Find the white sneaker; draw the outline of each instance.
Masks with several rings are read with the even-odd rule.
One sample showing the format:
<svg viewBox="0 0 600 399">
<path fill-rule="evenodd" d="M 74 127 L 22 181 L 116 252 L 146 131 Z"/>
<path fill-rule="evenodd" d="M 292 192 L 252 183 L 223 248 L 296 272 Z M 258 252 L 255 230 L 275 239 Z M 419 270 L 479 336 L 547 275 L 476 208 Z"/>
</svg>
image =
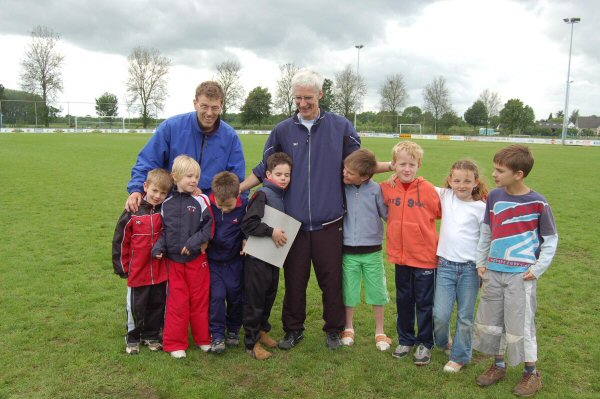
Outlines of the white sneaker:
<svg viewBox="0 0 600 399">
<path fill-rule="evenodd" d="M 211 349 L 211 345 L 199 345 L 199 347 L 202 351 L 206 353 L 210 351 Z"/>
<path fill-rule="evenodd" d="M 186 358 L 186 351 L 184 350 L 177 350 L 170 353 L 170 355 L 174 358 L 180 359 L 181 358 Z"/>
</svg>

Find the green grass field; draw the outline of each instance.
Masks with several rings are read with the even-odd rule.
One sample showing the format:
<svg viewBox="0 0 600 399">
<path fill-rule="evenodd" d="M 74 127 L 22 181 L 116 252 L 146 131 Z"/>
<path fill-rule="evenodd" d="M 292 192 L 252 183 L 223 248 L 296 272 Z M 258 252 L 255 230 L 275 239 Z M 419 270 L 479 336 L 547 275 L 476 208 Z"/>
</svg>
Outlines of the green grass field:
<svg viewBox="0 0 600 399">
<path fill-rule="evenodd" d="M 144 349 L 138 357 L 124 354 L 125 312 L 125 282 L 113 274 L 110 256 L 114 227 L 127 195 L 125 188 L 138 153 L 150 135 L 52 134 L 1 134 L 0 139 L 0 176 L 4 187 L 0 200 L 0 310 L 0 398 L 279 398 L 283 397 L 324 398 L 429 397 L 436 398 L 508 398 L 523 369 L 510 368 L 507 380 L 485 390 L 476 386 L 473 379 L 489 366 L 489 360 L 477 354 L 473 364 L 457 375 L 446 375 L 441 370 L 448 357 L 436 349 L 431 365 L 417 369 L 409 359 L 393 359 L 390 352 L 381 353 L 374 349 L 372 311 L 365 305 L 359 306 L 356 315 L 357 342 L 353 347 L 331 352 L 325 346 L 321 315 L 320 292 L 313 277 L 309 287 L 307 330 L 305 342 L 290 352 L 277 351 L 272 359 L 263 363 L 251 359 L 240 347 L 220 356 L 205 354 L 198 349 L 188 350 L 188 358 L 178 362 L 165 353 L 154 354 Z M 538 319 L 539 366 L 545 385 L 538 398 L 600 398 L 600 294 L 600 245 L 600 197 L 600 148 L 532 146 L 537 161 L 527 183 L 547 197 L 555 212 L 560 238 L 558 253 L 549 271 L 541 278 L 538 288 Z M 490 181 L 492 155 L 503 144 L 421 141 L 426 153 L 421 174 L 441 186 L 452 162 L 463 157 L 475 158 L 483 168 L 483 173 Z M 266 136 L 243 136 L 249 168 L 258 162 Z M 386 332 L 396 337 L 393 268 L 386 265 L 392 301 L 386 308 Z M 373 150 L 381 160 L 388 160 L 395 139 L 364 139 L 364 146 Z M 274 338 L 282 335 L 280 318 L 283 283 L 272 316 Z"/>
</svg>

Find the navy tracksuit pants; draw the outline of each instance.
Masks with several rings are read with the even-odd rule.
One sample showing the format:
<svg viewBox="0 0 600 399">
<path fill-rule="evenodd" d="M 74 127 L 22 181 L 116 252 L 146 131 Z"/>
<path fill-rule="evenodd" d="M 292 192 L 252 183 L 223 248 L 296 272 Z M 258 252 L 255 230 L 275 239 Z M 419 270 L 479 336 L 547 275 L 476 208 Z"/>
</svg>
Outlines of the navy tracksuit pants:
<svg viewBox="0 0 600 399">
<path fill-rule="evenodd" d="M 217 339 L 224 339 L 227 332 L 239 333 L 242 323 L 242 316 L 244 297 L 243 291 L 244 283 L 244 258 L 240 256 L 228 262 L 220 262 L 213 260 L 209 260 L 210 266 L 210 331 L 213 341 Z"/>
<path fill-rule="evenodd" d="M 430 350 L 434 344 L 433 333 L 433 305 L 435 289 L 435 285 L 436 269 L 429 269 L 419 268 L 395 264 L 395 271 L 396 294 L 397 316 L 397 330 L 399 337 L 399 344 L 409 346 L 422 344 Z M 415 335 L 415 315 L 419 332 Z"/>
</svg>

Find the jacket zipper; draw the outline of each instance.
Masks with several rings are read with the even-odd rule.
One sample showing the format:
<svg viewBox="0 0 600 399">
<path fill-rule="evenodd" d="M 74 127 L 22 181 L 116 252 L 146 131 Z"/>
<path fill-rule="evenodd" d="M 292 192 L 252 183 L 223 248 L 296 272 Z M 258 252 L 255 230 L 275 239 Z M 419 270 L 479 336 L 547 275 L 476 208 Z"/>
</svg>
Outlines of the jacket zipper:
<svg viewBox="0 0 600 399">
<path fill-rule="evenodd" d="M 154 212 L 154 208 L 152 208 L 150 213 L 151 227 L 151 241 L 154 246 L 154 222 L 153 218 Z M 152 284 L 155 284 L 154 278 L 153 267 L 153 263 L 154 261 L 151 255 L 150 260 L 150 272 Z"/>
<path fill-rule="evenodd" d="M 309 147 L 308 150 L 308 200 L 309 222 L 309 230 L 312 231 L 313 229 L 312 223 L 311 200 L 311 145 L 310 143 L 311 139 L 311 135 L 312 125 L 310 130 L 309 128 L 308 131 L 307 143 Z"/>
</svg>

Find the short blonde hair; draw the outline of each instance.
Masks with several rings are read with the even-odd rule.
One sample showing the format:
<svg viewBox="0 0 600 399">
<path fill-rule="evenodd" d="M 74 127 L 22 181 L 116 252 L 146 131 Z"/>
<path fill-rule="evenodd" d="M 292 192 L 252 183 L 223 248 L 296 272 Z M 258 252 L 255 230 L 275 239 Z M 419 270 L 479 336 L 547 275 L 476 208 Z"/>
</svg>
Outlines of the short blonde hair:
<svg viewBox="0 0 600 399">
<path fill-rule="evenodd" d="M 395 163 L 397 161 L 399 153 L 403 151 L 416 160 L 420 163 L 422 161 L 424 154 L 422 147 L 416 143 L 411 141 L 401 141 L 394 146 L 392 150 L 392 159 Z"/>
<path fill-rule="evenodd" d="M 179 178 L 184 176 L 187 172 L 192 171 L 196 172 L 199 174 L 202 172 L 200 166 L 196 160 L 188 155 L 183 154 L 176 157 L 173 163 L 171 173 L 173 177 Z"/>
<path fill-rule="evenodd" d="M 168 193 L 172 190 L 173 186 L 173 181 L 172 177 L 167 170 L 161 168 L 157 168 L 148 172 L 146 180 L 146 185 L 154 184 L 160 189 Z"/>
</svg>

